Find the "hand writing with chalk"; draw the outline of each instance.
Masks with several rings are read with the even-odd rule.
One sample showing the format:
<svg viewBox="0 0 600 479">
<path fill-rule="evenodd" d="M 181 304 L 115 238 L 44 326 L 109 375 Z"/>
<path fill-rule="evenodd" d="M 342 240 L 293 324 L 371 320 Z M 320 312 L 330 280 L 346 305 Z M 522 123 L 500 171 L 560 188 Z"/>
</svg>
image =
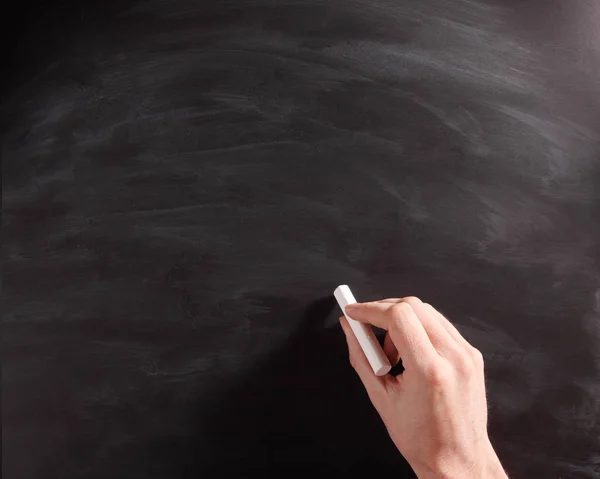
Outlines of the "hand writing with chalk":
<svg viewBox="0 0 600 479">
<path fill-rule="evenodd" d="M 339 318 L 347 339 L 351 363 L 364 385 L 371 401 L 380 415 L 393 441 L 420 479 L 456 478 L 465 479 L 507 478 L 489 439 L 487 429 L 487 408 L 485 391 L 483 359 L 481 353 L 467 342 L 450 322 L 431 306 L 414 297 L 400 299 L 388 299 L 366 303 L 350 304 L 345 307 L 345 314 L 360 323 L 374 325 L 387 331 L 383 349 L 393 365 L 402 359 L 404 372 L 395 377 L 389 374 L 378 376 L 367 359 L 356 336 L 345 317 Z"/>
</svg>

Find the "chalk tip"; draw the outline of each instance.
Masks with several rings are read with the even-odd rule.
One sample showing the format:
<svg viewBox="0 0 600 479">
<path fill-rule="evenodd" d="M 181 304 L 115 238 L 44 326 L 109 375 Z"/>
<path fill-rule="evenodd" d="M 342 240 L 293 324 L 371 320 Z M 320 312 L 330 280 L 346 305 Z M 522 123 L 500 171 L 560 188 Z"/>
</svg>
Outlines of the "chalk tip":
<svg viewBox="0 0 600 479">
<path fill-rule="evenodd" d="M 374 370 L 375 375 L 378 376 L 383 376 L 387 374 L 391 369 L 391 365 L 389 364 L 382 364 L 378 369 Z"/>
</svg>

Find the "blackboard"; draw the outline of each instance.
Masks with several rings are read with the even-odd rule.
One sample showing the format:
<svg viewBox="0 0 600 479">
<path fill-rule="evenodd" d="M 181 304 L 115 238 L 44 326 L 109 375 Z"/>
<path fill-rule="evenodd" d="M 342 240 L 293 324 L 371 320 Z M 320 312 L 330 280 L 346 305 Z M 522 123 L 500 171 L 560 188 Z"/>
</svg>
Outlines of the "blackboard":
<svg viewBox="0 0 600 479">
<path fill-rule="evenodd" d="M 350 366 L 331 293 L 338 284 L 349 283 L 359 300 L 416 294 L 441 309 L 485 356 L 492 442 L 512 478 L 591 478 L 600 476 L 600 4 L 592 0 L 436 0 L 227 1 L 26 3 L 6 17 L 14 28 L 2 76 L 3 241 L 3 471 L 8 479 L 190 478 L 309 471 L 353 474 L 369 466 L 375 474 L 413 475 L 395 448 Z"/>
</svg>

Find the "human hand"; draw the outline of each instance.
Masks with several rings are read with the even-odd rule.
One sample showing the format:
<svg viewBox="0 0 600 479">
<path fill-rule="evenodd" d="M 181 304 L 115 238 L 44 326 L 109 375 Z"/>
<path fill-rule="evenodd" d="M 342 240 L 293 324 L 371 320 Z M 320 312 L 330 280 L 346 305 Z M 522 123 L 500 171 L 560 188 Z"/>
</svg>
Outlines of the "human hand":
<svg viewBox="0 0 600 479">
<path fill-rule="evenodd" d="M 346 307 L 346 313 L 357 321 L 370 324 L 387 330 L 383 348 L 393 366 L 401 359 L 405 371 L 395 377 L 388 375 L 378 377 L 374 374 L 345 317 L 339 318 L 348 342 L 350 361 L 364 385 L 371 401 L 380 415 L 392 440 L 420 479 L 440 478 L 467 479 L 507 478 L 489 439 L 487 429 L 487 409 L 484 378 L 484 365 L 481 353 L 467 342 L 453 325 L 430 305 L 414 297 L 399 299 L 387 299 L 374 302 L 353 304 Z"/>
</svg>

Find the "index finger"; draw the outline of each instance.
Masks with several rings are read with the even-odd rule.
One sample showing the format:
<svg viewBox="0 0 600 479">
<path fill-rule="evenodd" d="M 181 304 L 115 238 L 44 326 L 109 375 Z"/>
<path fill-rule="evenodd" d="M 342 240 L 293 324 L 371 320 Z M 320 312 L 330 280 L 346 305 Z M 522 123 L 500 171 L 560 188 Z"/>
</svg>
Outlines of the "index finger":
<svg viewBox="0 0 600 479">
<path fill-rule="evenodd" d="M 388 331 L 392 341 L 396 347 L 406 369 L 414 367 L 422 370 L 430 367 L 439 357 L 421 322 L 410 305 L 404 302 L 395 303 L 368 302 L 370 303 L 358 303 L 346 306 L 347 315 L 357 321 L 374 325 Z"/>
</svg>

